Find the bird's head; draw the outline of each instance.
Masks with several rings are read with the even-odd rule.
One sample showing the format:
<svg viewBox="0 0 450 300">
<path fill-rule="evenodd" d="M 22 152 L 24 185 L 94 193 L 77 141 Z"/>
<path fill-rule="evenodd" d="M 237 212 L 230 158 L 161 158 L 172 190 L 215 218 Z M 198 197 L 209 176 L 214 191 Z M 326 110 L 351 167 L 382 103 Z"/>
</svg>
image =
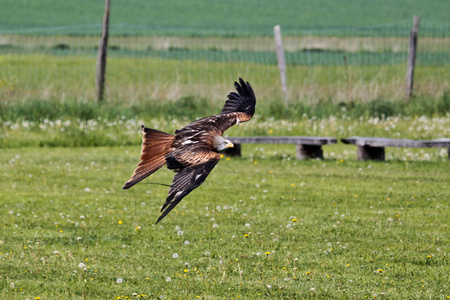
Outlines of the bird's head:
<svg viewBox="0 0 450 300">
<path fill-rule="evenodd" d="M 226 149 L 234 147 L 233 143 L 230 141 L 220 136 L 216 136 L 214 140 L 214 145 L 216 149 L 216 151 L 221 152 L 226 150 Z"/>
</svg>

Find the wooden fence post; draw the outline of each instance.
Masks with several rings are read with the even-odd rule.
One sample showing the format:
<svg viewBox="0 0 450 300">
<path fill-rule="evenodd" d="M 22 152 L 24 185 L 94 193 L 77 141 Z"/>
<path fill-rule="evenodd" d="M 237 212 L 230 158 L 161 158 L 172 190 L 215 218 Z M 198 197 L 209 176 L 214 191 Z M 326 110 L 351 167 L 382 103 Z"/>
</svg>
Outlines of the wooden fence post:
<svg viewBox="0 0 450 300">
<path fill-rule="evenodd" d="M 277 58 L 278 66 L 280 73 L 282 89 L 284 96 L 285 104 L 287 108 L 288 105 L 289 97 L 287 88 L 286 77 L 286 66 L 284 54 L 284 49 L 283 49 L 281 32 L 280 25 L 275 25 L 274 28 L 275 43 L 276 49 Z"/>
<path fill-rule="evenodd" d="M 103 102 L 104 96 L 105 74 L 106 70 L 107 46 L 108 42 L 108 34 L 109 18 L 110 4 L 110 0 L 105 0 L 105 10 L 103 19 L 102 32 L 101 38 L 99 42 L 96 70 L 96 89 L 97 103 Z"/>
<path fill-rule="evenodd" d="M 412 96 L 414 76 L 414 72 L 416 55 L 417 47 L 418 33 L 420 16 L 415 15 L 413 19 L 413 27 L 410 33 L 409 47 L 408 54 L 407 68 L 406 81 L 406 93 L 405 97 L 408 101 Z"/>
</svg>

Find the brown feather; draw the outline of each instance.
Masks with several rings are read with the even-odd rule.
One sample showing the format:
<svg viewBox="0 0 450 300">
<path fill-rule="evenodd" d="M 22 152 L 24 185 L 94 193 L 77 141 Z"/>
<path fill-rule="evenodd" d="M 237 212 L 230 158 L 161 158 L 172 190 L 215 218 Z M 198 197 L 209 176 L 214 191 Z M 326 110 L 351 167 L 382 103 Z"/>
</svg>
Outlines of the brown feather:
<svg viewBox="0 0 450 300">
<path fill-rule="evenodd" d="M 175 136 L 156 130 L 148 128 L 142 125 L 141 129 L 143 133 L 143 137 L 140 161 L 129 181 L 126 182 L 122 188 L 127 189 L 144 179 L 166 164 L 165 156 L 172 151 L 171 145 L 175 138 Z"/>
</svg>

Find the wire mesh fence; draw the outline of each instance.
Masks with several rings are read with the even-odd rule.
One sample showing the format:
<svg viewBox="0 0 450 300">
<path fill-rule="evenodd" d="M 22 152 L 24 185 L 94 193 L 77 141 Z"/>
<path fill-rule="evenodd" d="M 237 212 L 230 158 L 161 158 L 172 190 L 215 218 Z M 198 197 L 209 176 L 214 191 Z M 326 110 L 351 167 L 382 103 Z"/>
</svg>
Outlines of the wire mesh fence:
<svg viewBox="0 0 450 300">
<path fill-rule="evenodd" d="M 169 66 L 175 70 L 171 76 L 152 78 L 157 81 L 171 81 L 179 87 L 177 92 L 162 94 L 152 88 L 151 97 L 173 98 L 180 97 L 185 93 L 198 93 L 202 96 L 204 85 L 229 86 L 231 80 L 246 74 L 263 73 L 270 74 L 270 78 L 256 78 L 260 83 L 277 82 L 277 61 L 271 27 L 257 35 L 245 31 L 237 32 L 232 36 L 205 28 L 200 30 L 185 28 L 177 35 L 177 28 L 157 28 L 141 25 L 111 24 L 108 57 L 114 60 L 117 67 L 108 68 L 108 72 L 132 73 L 133 82 L 119 83 L 124 91 L 129 91 L 133 85 L 146 85 L 152 80 L 146 68 L 153 68 L 148 59 L 157 60 L 160 64 Z M 369 99 L 381 96 L 373 91 L 384 87 L 378 83 L 375 88 L 372 79 L 383 75 L 383 68 L 390 66 L 399 67 L 394 77 L 390 76 L 390 85 L 397 85 L 403 82 L 412 20 L 406 20 L 397 23 L 366 27 L 352 27 L 305 30 L 281 26 L 291 94 L 296 98 L 316 97 L 314 81 L 319 75 L 322 87 L 334 81 L 341 85 L 341 89 L 330 89 L 327 95 L 320 95 L 321 99 L 341 93 L 341 98 L 357 98 L 367 94 Z M 29 90 L 29 94 L 45 98 L 45 91 L 51 90 L 48 85 L 56 86 L 61 85 L 61 90 L 70 88 L 62 82 L 50 80 L 51 76 L 79 82 L 76 86 L 92 86 L 87 81 L 95 69 L 85 70 L 87 62 L 91 63 L 96 56 L 101 24 L 83 25 L 13 29 L 0 26 L 0 78 L 0 89 L 6 90 L 9 83 Z M 450 65 L 450 23 L 425 19 L 420 22 L 417 65 L 427 67 Z M 348 95 L 350 81 L 360 81 L 365 78 L 369 84 L 357 95 Z M 44 68 L 50 63 L 45 58 L 55 62 L 72 64 L 66 68 Z M 369 73 L 348 73 L 350 67 L 369 67 Z M 110 86 L 110 93 L 116 88 L 115 97 L 121 97 L 127 92 L 119 92 L 119 86 Z M 324 68 L 339 68 L 338 72 L 325 73 Z M 78 97 L 91 97 L 91 94 L 80 93 Z M 199 73 L 207 73 L 206 78 L 199 79 Z M 33 56 L 43 59 L 19 59 Z M 6 63 L 14 61 L 26 67 Z M 145 89 L 141 96 L 148 95 L 149 90 Z M 294 87 L 301 85 L 307 87 L 299 90 Z M 127 61 L 132 67 L 124 65 L 120 62 Z M 345 88 L 339 82 L 348 81 Z M 446 81 L 437 88 L 442 90 Z M 280 96 L 277 91 L 270 96 Z M 191 91 L 184 90 L 183 86 L 189 87 Z M 156 29 L 161 35 L 153 35 Z M 204 83 L 196 85 L 197 79 Z M 314 70 L 322 70 L 320 75 Z M 117 75 L 109 74 L 110 78 Z"/>
</svg>

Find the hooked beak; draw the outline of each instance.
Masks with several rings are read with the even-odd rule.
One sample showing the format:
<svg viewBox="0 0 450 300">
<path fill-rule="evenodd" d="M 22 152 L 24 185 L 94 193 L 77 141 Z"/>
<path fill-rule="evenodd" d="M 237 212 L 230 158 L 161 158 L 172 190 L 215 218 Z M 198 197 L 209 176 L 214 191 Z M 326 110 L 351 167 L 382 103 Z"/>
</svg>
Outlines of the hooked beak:
<svg viewBox="0 0 450 300">
<path fill-rule="evenodd" d="M 229 148 L 233 148 L 234 146 L 235 145 L 231 142 L 227 143 L 226 147 Z"/>
</svg>

